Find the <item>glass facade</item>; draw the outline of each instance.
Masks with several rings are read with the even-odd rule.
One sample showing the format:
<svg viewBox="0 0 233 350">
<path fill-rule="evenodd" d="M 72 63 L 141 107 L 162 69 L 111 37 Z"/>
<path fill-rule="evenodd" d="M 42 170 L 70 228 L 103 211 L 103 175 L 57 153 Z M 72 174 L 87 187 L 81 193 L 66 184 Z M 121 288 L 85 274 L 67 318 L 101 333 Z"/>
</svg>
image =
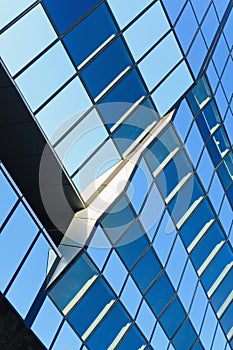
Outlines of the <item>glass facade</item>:
<svg viewBox="0 0 233 350">
<path fill-rule="evenodd" d="M 30 116 L 27 121 L 21 119 L 21 110 L 18 104 L 12 120 L 3 116 L 0 127 L 3 135 L 12 140 L 30 133 L 29 121 L 48 145 L 63 172 L 65 179 L 49 178 L 49 188 L 60 182 L 64 188 L 68 184 L 83 206 L 78 210 L 70 209 L 71 223 L 64 228 L 60 223 L 61 210 L 56 210 L 60 196 L 50 198 L 42 183 L 42 176 L 50 166 L 47 147 L 40 152 L 37 138 L 21 138 L 22 149 L 32 149 L 34 157 L 41 159 L 37 177 L 33 178 L 25 167 L 25 179 L 12 176 L 8 149 L 0 151 L 0 188 L 2 195 L 0 203 L 0 291 L 2 304 L 10 303 L 15 310 L 15 323 L 21 333 L 12 332 L 13 340 L 10 344 L 11 329 L 6 327 L 9 311 L 1 312 L 0 343 L 2 349 L 32 349 L 36 346 L 50 350 L 129 350 L 144 350 L 233 349 L 233 225 L 232 78 L 233 74 L 232 47 L 233 1 L 208 0 L 204 2 L 196 0 L 82 1 L 62 0 L 56 3 L 50 0 L 31 1 L 1 0 L 0 43 L 1 67 Z M 32 203 L 34 190 L 33 181 L 38 185 L 49 222 Z M 25 165 L 31 154 L 13 154 L 12 164 Z M 2 105 L 10 87 L 1 77 L 0 90 Z M 59 228 L 60 238 L 55 239 L 49 221 Z"/>
</svg>

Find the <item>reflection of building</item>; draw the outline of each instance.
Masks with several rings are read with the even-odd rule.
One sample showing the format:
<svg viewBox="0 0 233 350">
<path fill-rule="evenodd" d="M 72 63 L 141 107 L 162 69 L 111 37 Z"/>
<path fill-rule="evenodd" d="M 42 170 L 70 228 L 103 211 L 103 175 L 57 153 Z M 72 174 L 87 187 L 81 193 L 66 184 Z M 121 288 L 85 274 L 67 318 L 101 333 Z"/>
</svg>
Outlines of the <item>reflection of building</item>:
<svg viewBox="0 0 233 350">
<path fill-rule="evenodd" d="M 25 343 L 28 349 L 34 348 L 35 334 L 47 349 L 102 349 L 231 349 L 233 345 L 232 301 L 233 295 L 232 247 L 233 167 L 232 142 L 232 1 L 208 1 L 203 4 L 197 0 L 123 1 L 118 0 L 77 2 L 69 0 L 56 2 L 49 0 L 38 2 L 25 0 L 2 6 L 0 47 L 1 59 L 1 161 L 0 187 L 3 197 L 0 218 L 1 229 L 0 242 L 0 281 L 1 301 L 9 314 L 8 300 L 18 313 L 15 323 L 23 332 L 16 344 Z M 6 330 L 1 322 L 0 342 L 8 349 L 16 348 Z"/>
</svg>

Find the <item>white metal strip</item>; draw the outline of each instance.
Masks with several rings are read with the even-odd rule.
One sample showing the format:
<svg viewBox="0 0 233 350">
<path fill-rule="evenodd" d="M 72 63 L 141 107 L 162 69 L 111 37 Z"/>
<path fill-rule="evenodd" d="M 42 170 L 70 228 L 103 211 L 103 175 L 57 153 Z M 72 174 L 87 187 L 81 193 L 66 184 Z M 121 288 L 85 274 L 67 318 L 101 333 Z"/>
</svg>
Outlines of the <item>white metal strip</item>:
<svg viewBox="0 0 233 350">
<path fill-rule="evenodd" d="M 90 287 L 94 282 L 98 276 L 99 275 L 94 275 L 93 277 L 89 279 L 81 289 L 69 303 L 62 311 L 64 315 L 67 315 L 69 312 L 77 303 Z"/>
<path fill-rule="evenodd" d="M 233 336 L 233 325 L 232 327 L 228 333 L 227 336 L 228 340 L 230 341 Z"/>
<path fill-rule="evenodd" d="M 209 97 L 208 97 L 198 106 L 200 106 L 200 110 L 201 109 L 208 103 L 211 98 Z"/>
<path fill-rule="evenodd" d="M 122 123 L 136 108 L 143 100 L 145 96 L 143 96 L 139 98 L 128 110 L 112 127 L 110 130 L 112 132 L 116 129 L 117 129 L 120 124 L 122 124 Z"/>
<path fill-rule="evenodd" d="M 188 174 L 184 176 L 181 180 L 170 193 L 170 194 L 166 197 L 165 202 L 167 205 L 181 188 L 189 179 L 192 175 L 192 173 L 188 173 Z"/>
<path fill-rule="evenodd" d="M 131 325 L 133 323 L 127 323 L 120 331 L 114 340 L 110 345 L 107 350 L 112 350 L 116 349 L 117 346 L 127 331 Z"/>
<path fill-rule="evenodd" d="M 119 81 L 121 77 L 123 77 L 126 73 L 126 72 L 132 67 L 128 66 L 111 82 L 94 100 L 96 102 L 113 86 Z"/>
<path fill-rule="evenodd" d="M 222 241 L 216 245 L 212 251 L 206 259 L 198 270 L 197 272 L 199 276 L 201 276 L 209 265 L 214 258 L 220 250 L 224 244 L 225 242 L 225 240 Z"/>
<path fill-rule="evenodd" d="M 215 220 L 216 219 L 211 219 L 210 221 L 206 223 L 202 229 L 190 244 L 188 248 L 187 249 L 188 253 L 192 253 L 191 252 L 196 246 L 201 239 L 208 230 Z"/>
<path fill-rule="evenodd" d="M 230 294 L 228 296 L 225 301 L 222 305 L 217 313 L 217 317 L 220 319 L 224 313 L 227 309 L 228 307 L 231 303 L 233 299 L 233 289 Z"/>
<path fill-rule="evenodd" d="M 85 332 L 82 337 L 82 338 L 85 342 L 89 336 L 98 325 L 107 313 L 112 306 L 114 304 L 115 300 L 111 300 L 103 309 L 97 317 L 93 322 L 88 328 Z"/>
<path fill-rule="evenodd" d="M 181 227 L 184 223 L 189 217 L 193 212 L 202 200 L 204 197 L 202 196 L 195 201 L 194 202 L 189 208 L 183 216 L 176 225 L 179 230 Z"/>
<path fill-rule="evenodd" d="M 78 66 L 78 70 L 79 70 L 85 66 L 89 61 L 101 51 L 101 49 L 105 47 L 115 36 L 115 34 L 113 34 L 106 40 L 94 51 Z"/>
<path fill-rule="evenodd" d="M 207 294 L 209 298 L 213 295 L 216 290 L 224 279 L 231 269 L 233 265 L 233 262 L 232 262 L 228 264 L 227 264 L 221 273 L 215 281 L 209 290 Z"/>
</svg>

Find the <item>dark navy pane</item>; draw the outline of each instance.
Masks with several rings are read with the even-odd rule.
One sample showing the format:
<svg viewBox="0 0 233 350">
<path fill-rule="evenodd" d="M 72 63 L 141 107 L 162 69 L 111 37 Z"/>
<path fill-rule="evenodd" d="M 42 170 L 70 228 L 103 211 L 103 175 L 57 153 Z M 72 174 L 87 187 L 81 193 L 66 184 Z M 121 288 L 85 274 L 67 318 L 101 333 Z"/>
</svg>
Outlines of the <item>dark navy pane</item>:
<svg viewBox="0 0 233 350">
<path fill-rule="evenodd" d="M 77 330 L 80 335 L 83 335 L 84 333 L 92 323 L 96 319 L 100 313 L 109 302 L 115 298 L 113 294 L 103 279 L 99 279 L 90 289 L 89 291 L 79 304 L 77 305 L 71 313 L 68 318 L 73 327 Z"/>
<path fill-rule="evenodd" d="M 228 198 L 233 209 L 233 185 L 228 189 L 227 194 Z"/>
<path fill-rule="evenodd" d="M 223 315 L 220 322 L 224 329 L 227 334 L 230 330 L 231 330 L 233 317 L 233 304 L 232 301 L 230 305 L 227 309 Z"/>
<path fill-rule="evenodd" d="M 161 315 L 160 321 L 166 332 L 170 339 L 173 335 L 184 319 L 186 315 L 185 311 L 181 304 L 181 303 L 177 297 L 176 297 L 172 303 L 171 303 L 162 316 Z"/>
<path fill-rule="evenodd" d="M 210 228 L 195 248 L 191 254 L 191 258 L 194 265 L 196 269 L 199 269 L 200 267 L 211 252 L 217 244 L 224 240 L 224 235 L 218 223 L 219 222 L 215 222 Z"/>
<path fill-rule="evenodd" d="M 113 34 L 117 33 L 117 31 L 112 18 L 105 4 L 103 3 L 98 7 L 87 17 L 70 32 L 63 39 L 77 67 L 102 44 Z"/>
<path fill-rule="evenodd" d="M 98 56 L 97 56 L 95 60 L 87 66 L 81 74 L 94 99 L 126 68 L 132 65 L 132 63 L 124 44 L 120 38 L 115 41 Z"/>
<path fill-rule="evenodd" d="M 214 101 L 210 101 L 212 102 L 208 103 L 201 114 L 199 114 L 196 120 L 198 125 L 200 129 L 200 131 L 204 139 L 204 141 L 207 141 L 216 127 L 220 124 L 220 117 Z"/>
<path fill-rule="evenodd" d="M 132 271 L 132 275 L 139 286 L 141 290 L 143 294 L 145 291 L 150 285 L 158 275 L 162 269 L 162 267 L 157 257 L 152 249 L 150 249 L 137 264 L 133 270 Z"/>
<path fill-rule="evenodd" d="M 194 342 L 197 336 L 189 320 L 186 320 L 178 332 L 175 336 L 173 340 L 173 343 L 175 347 L 175 349 L 184 350 L 191 349 L 191 346 Z"/>
<path fill-rule="evenodd" d="M 110 311 L 102 322 L 91 336 L 87 342 L 88 347 L 91 349 L 96 349 L 97 344 L 101 345 L 101 349 L 107 349 L 112 343 L 115 339 L 118 334 L 125 325 L 130 322 L 130 319 L 122 305 L 118 302 Z"/>
<path fill-rule="evenodd" d="M 212 303 L 215 310 L 217 312 L 228 296 L 232 290 L 233 280 L 233 270 L 231 267 L 231 269 L 220 285 L 215 292 L 211 298 Z"/>
<path fill-rule="evenodd" d="M 233 169 L 233 153 L 231 152 L 225 157 L 224 162 L 221 163 L 217 170 L 218 174 L 223 185 L 225 189 L 232 183 Z"/>
<path fill-rule="evenodd" d="M 143 337 L 139 330 L 138 330 L 137 326 L 133 325 L 130 329 L 126 334 L 123 340 L 117 348 L 117 350 L 122 350 L 137 349 L 141 349 L 143 345 L 145 345 L 147 342 Z"/>
<path fill-rule="evenodd" d="M 204 103 L 207 99 L 211 98 L 211 94 L 206 80 L 204 76 L 198 83 L 197 85 L 187 97 L 190 107 L 194 115 L 196 115 L 200 110 L 203 102 Z"/>
<path fill-rule="evenodd" d="M 68 304 L 75 296 L 90 278 L 97 274 L 97 271 L 89 259 L 84 255 L 82 255 L 65 274 L 55 285 L 49 293 L 50 296 L 55 303 L 63 310 Z"/>
<path fill-rule="evenodd" d="M 135 223 L 118 242 L 117 247 L 116 249 L 119 254 L 125 263 L 125 264 L 129 270 L 132 266 L 141 255 L 146 248 L 147 248 L 149 243 L 144 234 L 144 233 L 138 223 L 139 222 L 135 222 Z"/>
<path fill-rule="evenodd" d="M 110 129 L 119 119 L 119 118 L 123 116 L 125 112 L 127 112 L 130 107 L 143 96 L 147 95 L 147 93 L 138 74 L 137 70 L 133 70 L 122 79 L 106 97 L 102 100 L 102 104 L 100 105 L 100 109 L 104 119 L 109 127 Z M 113 102 L 117 102 L 112 106 Z M 112 109 L 114 105 L 114 110 Z"/>
<path fill-rule="evenodd" d="M 164 273 L 163 273 L 146 295 L 145 299 L 146 299 L 149 304 L 157 317 L 161 312 L 167 304 L 174 294 L 174 290 L 166 274 Z M 163 291 L 162 293 L 160 292 Z"/>
<path fill-rule="evenodd" d="M 216 256 L 211 262 L 210 264 L 202 275 L 201 280 L 203 283 L 204 287 L 208 290 L 210 289 L 213 284 L 227 264 L 229 264 L 232 260 L 232 251 L 229 245 L 225 244 L 220 250 Z"/>
<path fill-rule="evenodd" d="M 47 8 L 51 17 L 60 33 L 64 32 L 67 29 L 78 20 L 87 12 L 100 1 L 98 0 L 78 0 L 80 1 L 74 0 L 61 0 L 54 2 L 54 0 L 43 0 L 45 5 Z"/>
<path fill-rule="evenodd" d="M 187 219 L 185 223 L 182 227 L 180 231 L 180 234 L 183 240 L 186 247 L 188 247 L 194 239 L 204 226 L 207 223 L 214 218 L 214 214 L 210 206 L 210 202 L 206 199 L 205 200 L 201 202 L 192 215 Z"/>
</svg>

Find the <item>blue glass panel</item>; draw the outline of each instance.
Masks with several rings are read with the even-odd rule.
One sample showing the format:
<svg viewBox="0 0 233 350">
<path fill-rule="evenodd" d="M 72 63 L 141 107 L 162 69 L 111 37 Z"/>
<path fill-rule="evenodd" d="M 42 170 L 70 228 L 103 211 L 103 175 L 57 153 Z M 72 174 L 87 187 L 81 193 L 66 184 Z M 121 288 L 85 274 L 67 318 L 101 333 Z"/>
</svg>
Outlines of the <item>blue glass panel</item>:
<svg viewBox="0 0 233 350">
<path fill-rule="evenodd" d="M 144 234 L 141 227 L 139 226 L 138 222 L 135 222 L 135 223 L 118 242 L 116 249 L 126 265 L 129 270 L 147 247 L 148 247 L 149 243 Z"/>
<path fill-rule="evenodd" d="M 107 215 L 105 215 L 101 221 L 104 231 L 105 231 L 112 242 L 115 243 L 121 235 L 129 226 L 134 220 L 134 214 L 128 203 L 124 196 L 120 197 L 108 211 Z"/>
<path fill-rule="evenodd" d="M 10 280 L 13 274 L 27 251 L 27 250 L 38 232 L 38 228 L 22 204 L 20 204 L 16 209 L 7 224 L 4 228 L 0 236 L 0 276 L 1 274 L 0 283 L 0 289 L 3 291 Z"/>
<path fill-rule="evenodd" d="M 5 1 L 1 1 L 1 11 L 0 24 L 0 28 L 4 27 L 6 24 L 12 20 L 22 12 L 35 1 L 33 0 L 23 0 L 15 2 L 15 0 L 8 0 L 7 2 Z"/>
<path fill-rule="evenodd" d="M 189 107 L 186 101 L 187 100 L 183 100 L 180 105 L 176 114 L 175 115 L 174 124 L 178 133 L 182 140 L 183 141 L 184 141 L 187 135 L 189 129 L 193 120 L 193 116 Z"/>
<path fill-rule="evenodd" d="M 191 47 L 187 57 L 191 68 L 193 73 L 197 77 L 203 63 L 205 57 L 207 53 L 207 49 L 206 44 L 203 37 L 202 33 L 199 31 L 192 46 Z"/>
<path fill-rule="evenodd" d="M 211 130 L 212 132 L 213 128 L 220 124 L 220 117 L 216 107 L 215 101 L 211 101 L 198 116 L 196 119 L 198 125 L 200 129 L 200 131 L 205 142 L 208 140 L 211 135 Z"/>
<path fill-rule="evenodd" d="M 153 335 L 153 337 L 151 341 L 151 345 L 153 346 L 153 349 L 166 350 L 168 349 L 169 341 L 168 337 L 167 337 L 159 323 L 157 323 L 155 331 Z"/>
<path fill-rule="evenodd" d="M 203 345 L 205 349 L 210 349 L 212 344 L 213 338 L 214 336 L 217 323 L 216 315 L 215 315 L 211 306 L 212 305 L 208 305 L 207 311 L 205 316 L 201 331 L 200 338 Z"/>
<path fill-rule="evenodd" d="M 216 256 L 211 262 L 203 274 L 201 278 L 203 284 L 208 291 L 210 287 L 211 287 L 220 274 L 227 264 L 229 264 L 232 260 L 232 251 L 230 247 L 227 243 L 225 243 Z"/>
<path fill-rule="evenodd" d="M 194 293 L 198 280 L 198 278 L 193 266 L 189 260 L 187 264 L 179 287 L 178 294 L 187 312 L 189 310 L 190 304 L 192 300 Z"/>
<path fill-rule="evenodd" d="M 94 6 L 100 1 L 98 0 L 78 1 L 78 2 L 74 0 L 62 0 L 58 2 L 55 7 L 53 0 L 43 0 L 43 1 L 60 33 L 64 32 L 65 30 L 78 20 Z"/>
<path fill-rule="evenodd" d="M 219 286 L 211 298 L 212 303 L 215 310 L 216 311 L 218 311 L 221 306 L 224 302 L 232 290 L 233 280 L 233 269 L 231 269 Z"/>
<path fill-rule="evenodd" d="M 52 348 L 52 350 L 56 350 L 71 349 L 79 350 L 82 343 L 81 342 L 77 335 L 68 324 L 69 323 L 65 322 L 61 329 L 57 338 Z"/>
<path fill-rule="evenodd" d="M 185 92 L 193 83 L 193 79 L 191 75 L 187 65 L 185 61 L 182 61 L 179 65 L 167 78 L 155 91 L 152 95 L 152 98 L 161 116 L 164 116 L 180 98 Z"/>
<path fill-rule="evenodd" d="M 45 281 L 46 277 L 47 264 L 49 249 L 50 247 L 46 239 L 41 235 L 34 246 L 22 267 L 19 272 L 7 294 L 8 299 L 18 311 L 20 315 L 24 318 L 27 314 L 37 295 L 42 285 Z"/>
<path fill-rule="evenodd" d="M 199 204 L 199 205 L 194 212 L 186 221 L 182 227 L 180 231 L 180 234 L 184 242 L 187 248 L 196 236 L 201 230 L 207 222 L 208 222 L 212 219 L 216 217 L 215 216 L 210 206 L 210 202 L 206 199 Z"/>
<path fill-rule="evenodd" d="M 229 47 L 232 47 L 233 43 L 232 29 L 233 17 L 233 10 L 232 8 L 228 18 L 227 22 L 223 30 L 227 40 Z"/>
<path fill-rule="evenodd" d="M 191 2 L 194 9 L 194 11 L 198 19 L 199 24 L 200 23 L 209 5 L 209 1 L 204 2 L 206 3 L 195 1 L 196 0 L 192 0 Z"/>
<path fill-rule="evenodd" d="M 216 172 L 212 180 L 208 195 L 212 204 L 213 205 L 216 212 L 218 212 L 223 198 L 224 196 L 224 191 L 218 177 L 217 173 Z"/>
<path fill-rule="evenodd" d="M 85 332 L 92 323 L 103 309 L 109 302 L 115 298 L 113 293 L 107 285 L 103 278 L 101 278 L 90 288 L 86 295 L 81 301 L 73 310 L 69 315 L 68 319 L 77 332 L 81 335 Z"/>
<path fill-rule="evenodd" d="M 127 67 L 133 65 L 121 37 L 115 41 L 98 56 L 85 68 L 81 74 L 85 82 L 93 97 L 95 98 Z M 111 65 L 108 63 L 111 62 Z"/>
<path fill-rule="evenodd" d="M 192 304 L 191 311 L 190 309 L 189 316 L 191 321 L 194 326 L 198 334 L 203 321 L 204 315 L 206 310 L 207 302 L 207 297 L 200 282 L 199 282 L 198 286 L 196 290 Z"/>
<path fill-rule="evenodd" d="M 87 17 L 77 26 L 70 32 L 63 39 L 77 67 L 102 44 L 113 34 L 117 34 L 117 30 L 112 18 L 105 4 L 103 3 L 98 7 Z"/>
<path fill-rule="evenodd" d="M 232 96 L 232 82 L 231 78 L 233 73 L 233 64 L 231 56 L 229 56 L 229 58 L 222 77 L 222 82 L 224 90 L 229 101 L 231 101 L 230 100 Z"/>
<path fill-rule="evenodd" d="M 110 128 L 117 122 L 120 117 L 122 117 L 125 112 L 137 101 L 143 96 L 147 95 L 147 93 L 138 74 L 137 70 L 134 69 L 121 80 L 108 94 L 101 102 L 102 102 L 99 107 L 105 121 Z M 132 86 L 134 87 L 132 90 Z"/>
<path fill-rule="evenodd" d="M 172 249 L 170 257 L 167 264 L 166 271 L 176 290 L 176 288 L 177 288 L 185 266 L 187 258 L 187 253 L 181 240 L 179 236 L 178 235 L 175 243 Z"/>
<path fill-rule="evenodd" d="M 212 4 L 209 9 L 207 14 L 202 24 L 201 28 L 208 46 L 209 47 L 213 39 L 219 24 L 218 20 L 213 4 Z"/>
<path fill-rule="evenodd" d="M 186 144 L 186 150 L 187 150 L 192 162 L 195 167 L 201 155 L 204 145 L 204 143 L 199 130 L 198 129 L 197 125 L 194 123 L 188 136 Z"/>
<path fill-rule="evenodd" d="M 188 94 L 187 99 L 189 103 L 191 109 L 194 115 L 195 115 L 200 111 L 202 103 L 207 100 L 207 99 L 212 97 L 211 94 L 208 84 L 205 77 L 204 77 L 199 80 L 197 85 L 193 88 L 191 92 Z"/>
<path fill-rule="evenodd" d="M 102 349 L 107 349 L 109 345 L 113 342 L 115 338 L 121 330 L 130 320 L 129 316 L 128 316 L 120 303 L 118 302 L 111 310 L 99 326 L 87 341 L 87 344 L 89 348 L 94 349 L 96 346 L 96 344 L 101 344 Z"/>
<path fill-rule="evenodd" d="M 183 309 L 182 305 L 177 297 L 176 297 L 163 314 L 160 319 L 160 321 L 166 332 L 169 338 L 172 338 L 173 335 L 184 319 L 186 314 L 184 309 Z"/>
<path fill-rule="evenodd" d="M 145 300 L 143 300 L 138 313 L 137 316 L 136 320 L 137 324 L 141 329 L 142 330 L 144 335 L 149 339 L 150 337 L 156 321 L 156 319 L 150 308 Z"/>
<path fill-rule="evenodd" d="M 141 259 L 137 264 L 132 271 L 132 275 L 136 281 L 139 286 L 140 290 L 144 293 L 145 291 L 161 271 L 162 267 L 156 255 L 155 254 L 153 249 L 149 249 L 147 252 Z"/>
<path fill-rule="evenodd" d="M 130 329 L 126 334 L 119 346 L 116 348 L 119 350 L 124 350 L 133 348 L 134 349 L 139 349 L 148 342 L 144 339 L 142 335 L 139 331 L 136 325 L 133 325 Z"/>
<path fill-rule="evenodd" d="M 17 196 L 15 192 L 11 186 L 2 172 L 1 170 L 0 172 L 0 189 L 2 198 L 4 198 L 4 200 L 1 200 L 0 203 L 0 226 L 6 218 L 7 215 L 12 208 L 16 201 L 17 200 Z"/>
<path fill-rule="evenodd" d="M 168 0 L 163 0 L 163 2 L 170 18 L 173 24 L 178 16 L 178 15 L 181 11 L 186 1 L 187 0 L 177 0 L 176 2 Z"/>
<path fill-rule="evenodd" d="M 182 46 L 183 50 L 186 52 L 198 28 L 198 24 L 191 6 L 189 2 L 188 2 L 180 18 L 179 19 L 175 28 L 177 34 Z"/>
<path fill-rule="evenodd" d="M 134 318 L 138 310 L 139 305 L 142 299 L 142 296 L 138 288 L 133 280 L 130 275 L 129 275 L 126 283 L 124 287 L 123 291 L 120 296 L 121 300 L 122 304 L 123 303 L 127 310 L 133 318 Z"/>
<path fill-rule="evenodd" d="M 217 170 L 217 172 L 223 185 L 225 189 L 232 183 L 233 169 L 233 152 L 230 152 L 225 158 L 223 162 L 220 165 Z"/>
<path fill-rule="evenodd" d="M 223 35 L 221 35 L 219 39 L 215 50 L 213 54 L 213 60 L 215 64 L 217 72 L 218 72 L 219 76 L 221 76 L 224 66 L 227 60 L 227 58 L 229 54 L 229 49 L 228 49 L 226 41 Z"/>
<path fill-rule="evenodd" d="M 176 349 L 182 350 L 191 349 L 191 347 L 195 340 L 197 336 L 189 320 L 186 320 L 178 332 L 175 336 L 173 340 L 173 343 Z"/>
<path fill-rule="evenodd" d="M 65 274 L 54 286 L 49 293 L 50 296 L 58 306 L 63 310 L 67 305 L 75 296 L 88 280 L 98 273 L 97 271 L 89 259 L 83 254 L 70 268 Z M 63 293 L 65 289 L 66 293 Z"/>
<path fill-rule="evenodd" d="M 209 154 L 205 148 L 200 159 L 197 169 L 197 171 L 201 181 L 204 186 L 206 191 L 207 191 L 214 171 L 214 167 Z"/>
<path fill-rule="evenodd" d="M 220 227 L 218 222 L 213 223 L 210 228 L 198 244 L 194 249 L 190 255 L 193 263 L 196 269 L 199 269 L 200 267 L 208 256 L 217 244 L 224 240 L 224 235 Z"/>
<path fill-rule="evenodd" d="M 163 273 L 146 295 L 145 299 L 146 299 L 149 304 L 157 317 L 161 312 L 167 304 L 174 294 L 174 290 L 166 274 L 164 273 Z M 163 293 L 160 292 L 163 291 Z"/>
<path fill-rule="evenodd" d="M 128 272 L 121 260 L 115 251 L 116 250 L 113 250 L 108 260 L 103 272 L 104 277 L 105 277 L 117 295 L 119 295 L 119 294 L 126 279 Z"/>
<path fill-rule="evenodd" d="M 233 304 L 231 301 L 231 303 L 227 309 L 222 317 L 220 322 L 224 329 L 227 334 L 231 329 L 232 325 L 233 313 Z"/>
</svg>

